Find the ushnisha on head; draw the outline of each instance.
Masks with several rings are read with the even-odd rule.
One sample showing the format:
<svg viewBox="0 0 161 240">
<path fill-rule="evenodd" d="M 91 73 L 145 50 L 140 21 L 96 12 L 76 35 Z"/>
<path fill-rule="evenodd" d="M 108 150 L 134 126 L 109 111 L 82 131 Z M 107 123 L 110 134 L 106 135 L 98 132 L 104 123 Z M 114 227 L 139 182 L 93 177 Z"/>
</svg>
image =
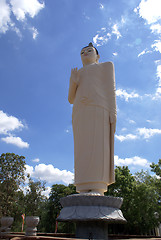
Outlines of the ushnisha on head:
<svg viewBox="0 0 161 240">
<path fill-rule="evenodd" d="M 98 51 L 93 45 L 92 43 L 89 43 L 89 45 L 83 48 L 82 47 L 81 54 L 81 58 L 83 65 L 83 66 L 94 63 L 98 63 L 98 61 L 100 57 Z"/>
</svg>

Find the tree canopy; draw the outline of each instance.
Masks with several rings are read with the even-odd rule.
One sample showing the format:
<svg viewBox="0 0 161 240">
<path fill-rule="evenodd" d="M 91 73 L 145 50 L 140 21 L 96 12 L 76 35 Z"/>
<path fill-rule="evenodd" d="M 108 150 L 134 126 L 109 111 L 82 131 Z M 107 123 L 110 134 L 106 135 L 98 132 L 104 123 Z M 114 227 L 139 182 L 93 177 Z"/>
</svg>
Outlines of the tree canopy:
<svg viewBox="0 0 161 240">
<path fill-rule="evenodd" d="M 45 182 L 38 181 L 34 182 L 30 177 L 29 179 L 28 188 L 26 194 L 24 198 L 25 202 L 25 214 L 28 216 L 39 216 L 41 213 L 41 207 L 43 203 L 46 199 L 46 198 L 42 193 L 44 190 L 45 192 Z"/>
<path fill-rule="evenodd" d="M 0 156 L 0 197 L 1 201 L 0 210 L 0 217 L 5 216 L 13 216 L 15 220 L 14 223 L 13 230 L 20 231 L 22 221 L 21 216 L 24 212 L 27 215 L 38 215 L 40 218 L 40 223 L 37 229 L 42 232 L 54 232 L 55 230 L 56 219 L 60 212 L 61 208 L 60 200 L 61 198 L 71 194 L 76 194 L 76 188 L 72 183 L 67 186 L 60 184 L 53 184 L 48 198 L 43 196 L 43 192 L 45 189 L 45 183 L 40 181 L 35 181 L 28 176 L 28 182 L 25 182 L 25 156 L 20 156 L 13 153 L 7 153 Z M 147 234 L 161 222 L 161 158 L 157 164 L 153 163 L 151 165 L 151 169 L 152 173 L 147 172 L 142 170 L 134 175 L 131 174 L 128 166 L 116 167 L 115 172 L 115 183 L 109 186 L 109 190 L 104 194 L 123 198 L 123 203 L 121 209 L 127 221 L 125 225 L 120 228 L 118 225 L 115 225 L 115 233 L 119 232 L 131 234 Z M 58 232 L 74 232 L 74 224 L 68 223 L 58 223 Z M 22 186 L 24 183 L 27 188 L 26 192 L 22 190 Z"/>
<path fill-rule="evenodd" d="M 0 210 L 0 215 L 7 216 L 12 215 L 15 210 L 18 210 L 18 204 L 17 200 L 21 191 L 20 186 L 20 184 L 23 184 L 25 180 L 25 157 L 23 156 L 16 155 L 13 153 L 8 153 L 4 154 L 3 152 L 0 157 L 0 197 L 1 201 Z"/>
<path fill-rule="evenodd" d="M 127 221 L 127 224 L 123 226 L 123 231 L 126 233 L 136 234 L 149 233 L 150 230 L 155 228 L 159 224 L 160 218 L 156 218 L 155 212 L 159 212 L 161 217 L 159 197 L 155 183 L 156 183 L 156 178 L 152 177 L 148 172 L 141 171 L 140 173 L 137 173 L 133 176 L 127 166 L 119 167 L 121 166 L 115 168 L 115 174 L 116 182 L 109 187 L 109 191 L 105 194 L 112 195 L 116 197 L 123 197 L 123 204 L 121 208 L 123 214 Z"/>
</svg>

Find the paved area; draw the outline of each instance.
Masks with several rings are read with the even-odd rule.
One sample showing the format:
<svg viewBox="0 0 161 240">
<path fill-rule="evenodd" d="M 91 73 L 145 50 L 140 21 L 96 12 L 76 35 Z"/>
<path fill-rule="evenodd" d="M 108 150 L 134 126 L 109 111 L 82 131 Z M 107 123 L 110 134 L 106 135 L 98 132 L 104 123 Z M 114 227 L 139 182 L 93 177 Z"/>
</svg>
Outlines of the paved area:
<svg viewBox="0 0 161 240">
<path fill-rule="evenodd" d="M 17 240 L 79 240 L 76 238 L 73 237 L 71 238 L 63 236 L 64 234 L 56 236 L 25 236 L 21 234 L 8 234 L 4 236 L 0 236 L 0 239 L 3 240 L 10 240 L 8 239 Z M 126 236 L 112 235 L 114 236 L 109 236 L 109 240 L 124 240 L 128 239 L 133 240 L 143 240 L 147 239 L 148 240 L 161 240 L 161 237 L 142 236 Z M 85 240 L 83 239 L 79 239 L 80 240 Z"/>
</svg>

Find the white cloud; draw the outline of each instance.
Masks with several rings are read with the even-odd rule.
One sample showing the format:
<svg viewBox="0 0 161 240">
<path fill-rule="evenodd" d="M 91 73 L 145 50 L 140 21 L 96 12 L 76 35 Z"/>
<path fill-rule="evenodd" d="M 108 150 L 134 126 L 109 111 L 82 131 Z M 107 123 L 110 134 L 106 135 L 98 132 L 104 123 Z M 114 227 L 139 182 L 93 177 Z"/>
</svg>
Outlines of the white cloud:
<svg viewBox="0 0 161 240">
<path fill-rule="evenodd" d="M 139 57 L 148 53 L 152 53 L 152 51 L 146 49 L 144 50 L 140 53 L 138 54 L 138 58 Z"/>
<path fill-rule="evenodd" d="M 138 128 L 137 131 L 139 135 L 145 139 L 148 139 L 153 136 L 159 134 L 161 134 L 161 129 L 155 129 L 147 128 L 143 127 L 145 128 Z"/>
<path fill-rule="evenodd" d="M 15 31 L 20 38 L 22 37 L 22 35 L 19 29 L 16 25 L 17 24 L 16 20 L 14 23 L 13 20 L 12 15 L 14 15 L 18 21 L 24 22 L 24 20 L 26 20 L 27 16 L 34 18 L 39 12 L 41 10 L 45 7 L 45 4 L 44 3 L 40 3 L 39 0 L 7 0 L 9 1 L 4 0 L 0 0 L 0 33 L 5 33 L 9 30 Z M 33 27 L 33 39 L 36 39 L 38 32 L 36 31 L 38 30 Z M 26 28 L 26 21 L 23 27 Z"/>
<path fill-rule="evenodd" d="M 112 34 L 116 35 L 117 37 L 118 40 L 121 36 L 122 37 L 118 29 L 118 24 L 114 24 L 112 27 Z"/>
<path fill-rule="evenodd" d="M 134 140 L 138 138 L 138 136 L 132 134 L 128 134 L 126 135 L 122 136 L 124 135 L 115 135 L 116 139 L 117 139 L 121 142 L 128 140 Z"/>
<path fill-rule="evenodd" d="M 153 24 L 157 22 L 157 21 L 161 19 L 161 1 L 159 0 L 141 0 L 140 4 L 139 5 L 134 11 L 139 13 L 140 17 L 141 17 L 147 21 L 149 25 L 150 24 Z"/>
<path fill-rule="evenodd" d="M 152 123 L 154 121 L 149 120 L 145 120 L 149 123 Z"/>
<path fill-rule="evenodd" d="M 116 90 L 116 96 L 122 98 L 120 99 L 124 99 L 127 103 L 130 99 L 143 99 L 145 96 L 145 98 L 147 97 L 152 99 L 150 100 L 161 100 L 161 69 L 160 60 L 156 60 L 155 62 L 157 66 L 156 73 L 157 80 L 156 89 L 154 94 L 146 94 L 142 95 L 142 96 L 135 92 L 136 91 L 128 92 L 126 91 L 128 90 L 120 89 L 122 88 Z M 160 42 L 160 52 L 161 50 L 161 40 Z M 152 52 L 150 51 L 146 51 L 145 53 Z M 141 53 L 140 55 L 142 55 Z"/>
<path fill-rule="evenodd" d="M 45 187 L 45 191 L 42 191 L 42 195 L 43 195 L 48 198 L 49 198 L 49 195 L 51 191 L 51 187 L 47 186 L 49 187 Z"/>
<path fill-rule="evenodd" d="M 109 33 L 105 34 L 103 36 L 99 36 L 99 34 L 96 34 L 93 38 L 93 43 L 97 45 L 95 46 L 101 46 L 105 44 L 106 42 L 107 44 L 107 41 L 111 38 L 111 34 Z"/>
<path fill-rule="evenodd" d="M 158 65 L 157 68 L 157 76 L 160 80 L 160 86 L 161 84 L 161 65 Z"/>
<path fill-rule="evenodd" d="M 10 16 L 10 11 L 11 11 L 9 6 L 6 2 L 6 0 L 0 0 L 0 33 L 4 33 L 9 29 L 11 21 Z"/>
<path fill-rule="evenodd" d="M 161 87 L 159 87 L 158 89 L 157 87 L 156 96 L 155 94 L 155 99 L 160 99 L 161 97 Z"/>
<path fill-rule="evenodd" d="M 119 158 L 116 154 L 114 158 L 115 162 L 115 165 L 120 166 L 126 165 L 124 166 L 132 165 L 136 166 L 137 165 L 143 167 L 149 167 L 151 163 L 146 159 L 138 157 L 139 156 L 135 156 L 130 158 L 124 158 L 126 159 Z"/>
<path fill-rule="evenodd" d="M 31 28 L 30 29 L 30 30 L 32 34 L 34 40 L 37 38 L 38 34 L 38 30 L 34 27 L 33 27 Z"/>
<path fill-rule="evenodd" d="M 118 54 L 119 53 L 115 52 L 114 51 L 113 56 L 117 56 Z"/>
<path fill-rule="evenodd" d="M 158 83 L 158 87 L 161 88 L 161 65 L 158 65 L 157 68 L 157 78 L 159 79 Z"/>
<path fill-rule="evenodd" d="M 150 26 L 150 28 L 152 31 L 152 33 L 160 34 L 161 32 L 161 25 L 159 24 L 154 24 Z"/>
<path fill-rule="evenodd" d="M 5 113 L 1 110 L 0 111 L 0 134 L 7 134 L 12 131 L 16 130 L 20 130 L 25 127 L 19 119 L 13 116 L 10 116 Z"/>
<path fill-rule="evenodd" d="M 124 127 L 124 128 L 121 129 L 122 132 L 123 130 L 123 132 L 127 130 L 128 129 Z"/>
<path fill-rule="evenodd" d="M 122 89 L 117 89 L 116 92 L 116 96 L 121 98 L 126 99 L 124 100 L 128 102 L 130 100 L 128 99 L 139 98 L 140 97 L 137 93 L 133 92 L 129 93 L 125 92 L 127 91 Z"/>
<path fill-rule="evenodd" d="M 134 9 L 135 12 L 139 14 L 139 16 L 143 18 L 150 26 L 150 28 L 152 31 L 152 33 L 157 34 L 160 36 L 161 32 L 161 1 L 159 0 L 141 0 L 141 1 L 138 7 Z M 153 47 L 155 51 L 159 51 L 161 54 L 161 40 L 155 40 L 154 44 L 151 45 L 152 49 Z M 143 52 L 138 55 L 138 57 L 148 52 Z"/>
<path fill-rule="evenodd" d="M 126 19 L 123 15 L 121 18 L 121 23 L 123 26 L 126 22 Z"/>
<path fill-rule="evenodd" d="M 24 19 L 25 21 L 26 15 L 28 15 L 33 18 L 38 14 L 40 10 L 44 8 L 44 3 L 41 4 L 38 0 L 10 0 L 11 5 L 12 7 L 12 11 L 15 16 L 16 16 L 17 20 L 23 21 Z"/>
<path fill-rule="evenodd" d="M 150 26 L 150 28 L 152 31 L 152 33 L 160 35 L 161 33 L 161 1 L 159 0 L 141 0 L 140 4 L 139 5 L 134 11 L 139 14 L 139 16 L 143 18 Z M 159 51 L 161 54 L 161 40 L 155 40 L 154 44 L 151 45 L 152 49 L 153 47 L 155 51 Z M 138 55 L 138 57 L 148 52 L 149 51 L 145 52 L 144 51 Z"/>
<path fill-rule="evenodd" d="M 144 49 L 142 52 L 138 54 L 138 58 L 139 57 L 145 54 L 146 53 Z"/>
<path fill-rule="evenodd" d="M 131 124 L 134 124 L 137 123 L 133 120 L 129 120 L 130 125 Z"/>
<path fill-rule="evenodd" d="M 122 17 L 120 21 L 121 22 L 118 22 L 112 25 L 113 24 L 109 23 L 109 27 L 107 30 L 106 27 L 102 27 L 101 30 L 97 31 L 97 33 L 93 38 L 93 43 L 97 45 L 95 46 L 101 46 L 105 44 L 110 40 L 112 36 L 116 36 L 118 40 L 121 36 L 122 38 L 121 32 L 120 34 L 119 28 L 122 28 L 126 21 L 125 22 L 125 18 Z M 113 53 L 116 54 L 118 53 Z"/>
<path fill-rule="evenodd" d="M 72 132 L 72 125 L 70 125 L 63 131 L 66 131 L 64 132 L 68 134 Z"/>
<path fill-rule="evenodd" d="M 160 66 L 161 61 L 160 60 L 156 60 L 155 62 L 157 66 L 156 73 L 157 82 L 156 86 L 156 90 L 154 94 L 145 94 L 146 97 L 149 97 L 153 100 L 157 100 L 155 101 L 161 100 L 161 64 Z"/>
<path fill-rule="evenodd" d="M 157 67 L 156 74 L 158 82 L 157 80 L 157 86 L 155 94 L 149 96 L 153 99 L 151 100 L 161 100 L 161 65 L 159 65 L 160 63 L 160 61 L 156 61 Z"/>
<path fill-rule="evenodd" d="M 34 159 L 33 158 L 32 162 L 37 162 L 37 163 L 41 160 L 38 158 Z"/>
<path fill-rule="evenodd" d="M 161 62 L 161 60 L 155 60 L 155 62 L 154 60 L 155 64 L 160 64 Z"/>
<path fill-rule="evenodd" d="M 116 139 L 120 141 L 121 142 L 130 140 L 141 139 L 146 139 L 146 140 L 154 136 L 155 135 L 161 134 L 161 129 L 155 129 L 147 128 L 143 127 L 145 128 L 137 128 L 135 132 L 135 134 L 118 135 L 115 135 Z"/>
<path fill-rule="evenodd" d="M 154 45 L 153 43 L 151 47 L 155 49 L 153 50 L 160 52 L 161 54 L 161 40 L 155 40 Z"/>
<path fill-rule="evenodd" d="M 25 165 L 26 169 L 25 172 L 26 176 L 28 173 L 31 177 L 32 173 L 33 175 L 34 169 L 32 166 L 27 165 Z"/>
<path fill-rule="evenodd" d="M 86 20 L 90 20 L 90 17 L 85 14 L 87 13 L 83 12 L 83 16 L 84 16 Z"/>
<path fill-rule="evenodd" d="M 19 131 L 26 127 L 19 119 L 13 116 L 9 116 L 6 112 L 5 114 L 1 109 L 0 112 L 0 134 L 7 135 L 9 136 L 1 138 L 1 140 L 8 144 L 12 144 L 18 146 L 16 147 L 24 148 L 28 148 L 29 146 L 29 144 L 28 143 L 23 141 L 20 137 L 16 137 L 11 134 L 12 132 L 17 130 Z"/>
<path fill-rule="evenodd" d="M 22 34 L 20 30 L 20 29 L 17 28 L 14 23 L 11 24 L 11 28 L 15 33 L 16 31 L 16 34 L 20 37 L 18 38 L 22 39 Z"/>
<path fill-rule="evenodd" d="M 9 137 L 2 138 L 0 139 L 8 144 L 12 144 L 20 148 L 28 148 L 29 146 L 29 144 L 28 143 L 23 141 L 20 137 L 8 136 Z"/>
<path fill-rule="evenodd" d="M 105 32 L 107 30 L 105 29 L 107 28 L 103 27 L 100 29 Z"/>
<path fill-rule="evenodd" d="M 100 9 L 104 9 L 104 5 L 100 3 L 99 6 L 100 4 Z"/>
<path fill-rule="evenodd" d="M 38 164 L 40 165 L 36 165 L 34 169 L 33 167 L 27 165 L 27 169 L 26 172 L 29 172 L 31 176 L 31 177 L 45 181 L 50 183 L 54 183 L 62 181 L 66 184 L 69 184 L 73 182 L 74 174 L 72 172 L 65 170 L 60 170 L 57 168 L 56 168 L 51 164 L 48 165 L 44 164 Z"/>
</svg>

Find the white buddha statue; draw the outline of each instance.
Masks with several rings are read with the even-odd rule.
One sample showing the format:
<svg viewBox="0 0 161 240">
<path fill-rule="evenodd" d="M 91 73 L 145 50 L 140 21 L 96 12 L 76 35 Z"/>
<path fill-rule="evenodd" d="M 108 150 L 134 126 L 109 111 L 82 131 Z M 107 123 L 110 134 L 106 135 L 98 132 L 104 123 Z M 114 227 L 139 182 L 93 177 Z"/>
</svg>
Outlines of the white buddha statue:
<svg viewBox="0 0 161 240">
<path fill-rule="evenodd" d="M 107 191 L 107 187 L 114 182 L 114 137 L 116 122 L 116 107 L 115 84 L 114 66 L 112 62 L 99 63 L 98 61 L 100 57 L 96 48 L 90 43 L 89 45 L 81 50 L 81 58 L 83 65 L 82 69 L 73 68 L 71 72 L 69 91 L 68 100 L 73 106 L 72 120 L 74 140 L 74 150 L 75 172 L 75 180 L 76 190 L 81 193 L 88 193 L 102 195 Z"/>
</svg>

